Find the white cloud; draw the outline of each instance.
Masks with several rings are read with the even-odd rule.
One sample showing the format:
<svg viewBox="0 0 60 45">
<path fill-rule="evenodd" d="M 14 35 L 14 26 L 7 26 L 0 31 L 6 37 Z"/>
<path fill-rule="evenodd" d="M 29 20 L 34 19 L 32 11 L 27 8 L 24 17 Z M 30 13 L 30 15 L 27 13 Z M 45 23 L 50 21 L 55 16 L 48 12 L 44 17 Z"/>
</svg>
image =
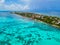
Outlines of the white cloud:
<svg viewBox="0 0 60 45">
<path fill-rule="evenodd" d="M 17 11 L 16 10 L 18 11 L 22 10 L 20 11 L 24 10 L 28 10 L 29 8 L 29 6 L 27 5 L 15 4 L 12 4 L 8 5 L 4 5 L 4 8 L 7 10 L 13 10 Z"/>
<path fill-rule="evenodd" d="M 30 9 L 28 5 L 25 5 L 23 9 L 23 10 L 27 10 Z"/>
<path fill-rule="evenodd" d="M 23 3 L 25 3 L 27 4 L 23 4 L 25 5 L 15 3 L 9 4 L 5 4 L 5 0 L 0 0 L 0 10 L 10 10 L 19 11 L 26 10 L 30 9 L 28 4 L 26 2 L 28 2 L 28 0 L 22 0 Z"/>
<path fill-rule="evenodd" d="M 3 4 L 5 3 L 5 0 L 0 0 L 0 7 L 4 5 Z"/>
<path fill-rule="evenodd" d="M 0 0 L 0 4 L 5 2 L 5 0 Z"/>
<path fill-rule="evenodd" d="M 26 2 L 30 2 L 30 0 L 20 0 Z"/>
</svg>

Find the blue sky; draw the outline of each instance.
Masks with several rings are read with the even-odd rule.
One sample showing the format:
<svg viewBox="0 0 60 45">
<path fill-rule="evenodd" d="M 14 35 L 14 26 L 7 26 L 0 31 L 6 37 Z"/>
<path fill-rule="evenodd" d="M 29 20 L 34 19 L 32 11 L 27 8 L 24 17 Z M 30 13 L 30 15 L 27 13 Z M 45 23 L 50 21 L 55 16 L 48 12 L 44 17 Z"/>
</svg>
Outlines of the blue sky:
<svg viewBox="0 0 60 45">
<path fill-rule="evenodd" d="M 42 11 L 46 12 L 44 11 L 50 12 L 48 11 L 55 12 L 60 12 L 60 0 L 0 0 L 0 11 L 2 11 L 6 10 L 7 12 L 7 10 L 12 11 L 34 11 L 38 12 Z"/>
</svg>

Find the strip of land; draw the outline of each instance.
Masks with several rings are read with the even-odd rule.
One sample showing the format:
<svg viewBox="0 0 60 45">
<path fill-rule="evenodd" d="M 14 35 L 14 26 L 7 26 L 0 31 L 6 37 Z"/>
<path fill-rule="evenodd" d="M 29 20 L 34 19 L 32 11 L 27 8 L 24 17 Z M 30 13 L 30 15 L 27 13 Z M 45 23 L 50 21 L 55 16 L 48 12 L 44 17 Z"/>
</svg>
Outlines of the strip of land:
<svg viewBox="0 0 60 45">
<path fill-rule="evenodd" d="M 53 16 L 49 16 L 41 14 L 37 14 L 24 12 L 12 12 L 10 13 L 21 15 L 21 16 L 30 18 L 35 20 L 44 22 L 49 24 L 55 27 L 60 28 L 60 18 L 58 17 Z"/>
</svg>

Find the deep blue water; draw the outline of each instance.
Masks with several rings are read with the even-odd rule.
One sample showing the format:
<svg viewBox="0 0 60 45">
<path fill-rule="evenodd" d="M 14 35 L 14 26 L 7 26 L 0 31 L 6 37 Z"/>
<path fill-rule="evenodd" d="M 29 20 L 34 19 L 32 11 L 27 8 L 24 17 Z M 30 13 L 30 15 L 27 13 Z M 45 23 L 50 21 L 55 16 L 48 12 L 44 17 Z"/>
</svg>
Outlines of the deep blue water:
<svg viewBox="0 0 60 45">
<path fill-rule="evenodd" d="M 0 12 L 0 45 L 60 45 L 60 29 L 58 28 L 56 28 L 50 25 L 46 24 L 43 22 L 38 22 L 24 17 L 16 15 L 17 14 L 11 14 L 8 12 Z"/>
<path fill-rule="evenodd" d="M 41 14 L 49 16 L 55 16 L 60 18 L 60 11 L 56 11 L 58 12 L 47 10 L 49 11 L 45 10 L 41 10 L 37 9 L 39 10 L 35 9 L 36 10 L 32 10 L 28 12 L 38 13 L 36 14 Z"/>
<path fill-rule="evenodd" d="M 32 0 L 31 4 L 30 5 L 30 9 L 31 7 L 30 11 L 33 12 L 41 13 L 46 14 L 53 15 L 56 16 L 54 15 L 59 16 L 60 16 L 60 0 L 34 0 L 36 1 Z"/>
</svg>

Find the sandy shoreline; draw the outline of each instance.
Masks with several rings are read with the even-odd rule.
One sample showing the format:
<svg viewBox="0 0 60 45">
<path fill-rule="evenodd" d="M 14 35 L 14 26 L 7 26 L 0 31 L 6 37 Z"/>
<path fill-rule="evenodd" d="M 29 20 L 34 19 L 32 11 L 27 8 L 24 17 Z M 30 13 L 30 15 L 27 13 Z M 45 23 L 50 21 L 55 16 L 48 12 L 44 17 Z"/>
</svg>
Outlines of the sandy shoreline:
<svg viewBox="0 0 60 45">
<path fill-rule="evenodd" d="M 21 16 L 24 18 L 28 18 L 28 19 L 40 22 L 44 22 L 43 21 L 35 19 L 30 18 L 25 16 Z M 43 23 L 48 24 L 54 27 L 59 28 L 60 28 L 59 26 L 53 25 L 45 22 Z M 17 13 L 17 15 L 18 15 L 18 14 Z"/>
</svg>

